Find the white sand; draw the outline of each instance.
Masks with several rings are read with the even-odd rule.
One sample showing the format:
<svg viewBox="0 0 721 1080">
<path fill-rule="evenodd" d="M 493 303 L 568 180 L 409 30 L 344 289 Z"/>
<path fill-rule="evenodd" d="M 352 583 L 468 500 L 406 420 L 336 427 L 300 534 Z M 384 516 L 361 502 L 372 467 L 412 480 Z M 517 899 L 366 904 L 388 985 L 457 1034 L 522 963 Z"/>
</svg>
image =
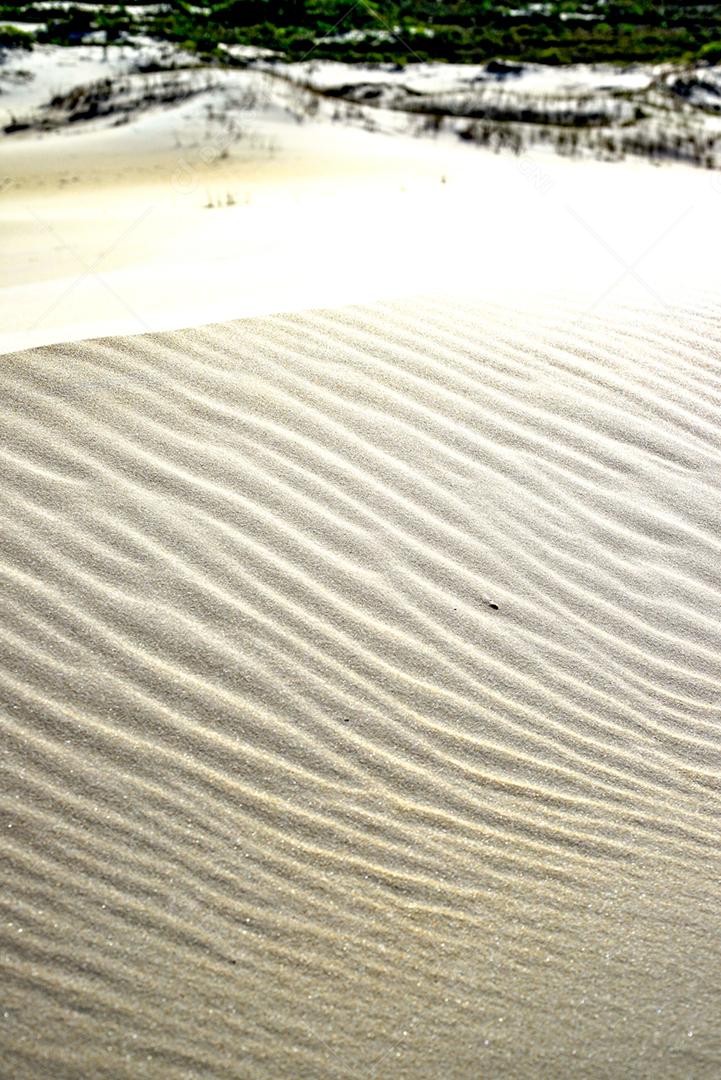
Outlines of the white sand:
<svg viewBox="0 0 721 1080">
<path fill-rule="evenodd" d="M 238 322 L 185 333 L 59 346 L 6 358 L 2 404 L 4 497 L 2 662 L 5 892 L 5 1062 L 12 1076 L 535 1076 L 718 1075 L 719 803 L 721 650 L 719 603 L 721 337 L 715 312 L 618 310 L 611 322 L 564 305 L 524 311 L 426 300 Z"/>
<path fill-rule="evenodd" d="M 0 147 L 17 180 L 4 194 L 3 346 L 67 342 L 3 357 L 0 664 L 4 994 L 0 1033 L 5 1074 L 22 1078 L 359 1077 L 718 1077 L 719 1069 L 721 601 L 721 331 L 718 315 L 716 186 L 703 172 L 504 159 L 442 144 L 400 143 L 377 135 L 294 128 L 268 161 L 221 161 L 217 190 L 250 191 L 249 204 L 204 211 L 204 186 L 173 194 L 165 146 L 159 136 L 156 179 L 129 143 L 141 124 L 92 135 L 96 163 L 71 190 L 55 190 L 61 168 L 74 169 L 72 137 L 47 137 L 42 166 Z M 265 307 L 277 313 L 180 332 L 68 342 L 103 329 L 188 324 L 213 311 L 234 316 Z M 63 238 L 103 267 L 80 281 Z M 160 196 L 137 230 L 129 229 L 153 191 Z M 103 157 L 113 137 L 127 156 Z"/>
<path fill-rule="evenodd" d="M 420 291 L 457 290 L 512 303 L 519 294 L 574 294 L 583 303 L 641 297 L 662 306 L 717 288 L 721 221 L 721 174 L 686 167 L 568 161 L 543 152 L 508 158 L 458 143 L 456 138 L 417 139 L 391 132 L 406 120 L 374 109 L 381 132 L 371 133 L 333 121 L 334 102 L 321 104 L 316 120 L 303 120 L 304 94 L 259 71 L 215 73 L 219 85 L 170 110 L 142 112 L 126 125 L 110 128 L 107 121 L 73 125 L 69 132 L 11 136 L 0 143 L 0 255 L 1 351 L 107 334 L 169 329 L 248 315 L 413 295 Z M 77 84 L 88 64 L 95 77 L 102 49 L 81 49 L 74 75 Z M 202 87 L 209 75 L 192 71 L 183 77 Z M 47 90 L 52 77 L 41 63 L 37 76 Z M 108 70 L 121 70 L 121 59 L 111 53 Z"/>
</svg>

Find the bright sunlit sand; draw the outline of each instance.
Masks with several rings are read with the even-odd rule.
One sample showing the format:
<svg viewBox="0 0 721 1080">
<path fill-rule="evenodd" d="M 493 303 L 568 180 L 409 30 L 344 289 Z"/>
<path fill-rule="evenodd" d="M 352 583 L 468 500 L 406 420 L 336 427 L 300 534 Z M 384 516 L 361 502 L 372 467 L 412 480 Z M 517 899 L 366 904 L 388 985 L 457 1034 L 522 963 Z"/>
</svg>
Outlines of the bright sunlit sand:
<svg viewBox="0 0 721 1080">
<path fill-rule="evenodd" d="M 565 159 L 539 148 L 519 157 L 485 151 L 448 136 L 416 138 L 404 133 L 397 114 L 380 110 L 372 132 L 334 118 L 338 105 L 323 102 L 310 117 L 304 92 L 264 71 L 217 72 L 210 89 L 206 72 L 176 74 L 194 94 L 171 109 L 142 111 L 120 126 L 102 122 L 19 134 L 0 143 L 0 211 L 4 237 L 0 265 L 0 299 L 4 312 L 0 343 L 2 351 L 110 334 L 132 334 L 245 316 L 447 290 L 503 299 L 522 309 L 532 296 L 573 293 L 587 307 L 630 294 L 666 306 L 718 285 L 717 249 L 721 236 L 721 174 L 677 165 L 657 169 L 644 162 L 611 163 Z M 12 86 L 4 93 L 6 119 L 32 107 L 81 78 L 96 78 L 103 69 L 99 48 L 89 48 L 59 70 L 37 53 L 38 84 Z M 133 76 L 136 95 L 162 85 L 156 76 Z M 129 64 L 126 51 L 104 70 L 116 74 Z"/>
<path fill-rule="evenodd" d="M 365 1077 L 717 1077 L 719 1073 L 719 839 L 721 740 L 721 327 L 718 304 L 719 174 L 685 166 L 569 160 L 542 151 L 502 156 L 444 137 L 413 138 L 384 119 L 373 132 L 326 116 L 295 118 L 293 93 L 262 72 L 231 72 L 220 90 L 115 126 L 21 132 L 0 144 L 2 438 L 0 693 L 3 727 L 3 1057 L 9 1078 Z M 228 116 L 241 93 L 247 106 L 231 139 Z"/>
</svg>

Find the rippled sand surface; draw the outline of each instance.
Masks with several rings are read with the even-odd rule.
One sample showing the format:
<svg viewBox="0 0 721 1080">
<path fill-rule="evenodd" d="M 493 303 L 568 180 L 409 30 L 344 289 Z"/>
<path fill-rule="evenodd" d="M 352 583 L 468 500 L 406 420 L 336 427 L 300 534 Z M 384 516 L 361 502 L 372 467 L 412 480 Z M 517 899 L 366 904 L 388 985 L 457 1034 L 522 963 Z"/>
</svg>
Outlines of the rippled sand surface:
<svg viewBox="0 0 721 1080">
<path fill-rule="evenodd" d="M 192 331 L 55 346 L 2 359 L 2 799 L 4 1004 L 0 1018 L 5 1076 L 19 1078 L 352 1077 L 717 1077 L 721 1071 L 719 951 L 721 696 L 721 326 L 713 306 L 658 312 L 622 305 L 604 316 L 552 302 L 531 311 L 432 298 L 235 322 Z"/>
</svg>

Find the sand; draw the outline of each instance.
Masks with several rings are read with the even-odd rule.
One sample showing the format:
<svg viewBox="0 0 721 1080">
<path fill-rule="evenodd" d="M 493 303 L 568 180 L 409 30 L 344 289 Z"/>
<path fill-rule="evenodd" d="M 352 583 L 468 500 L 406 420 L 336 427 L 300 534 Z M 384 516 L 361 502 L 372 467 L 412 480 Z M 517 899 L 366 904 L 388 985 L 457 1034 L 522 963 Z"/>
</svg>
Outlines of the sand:
<svg viewBox="0 0 721 1080">
<path fill-rule="evenodd" d="M 18 1077 L 717 1076 L 719 1069 L 719 691 L 721 683 L 719 600 L 719 325 L 715 311 L 618 306 L 612 321 L 563 303 L 528 309 L 426 298 L 244 320 L 197 330 L 51 347 L 4 358 L 2 647 L 4 864 L 2 947 L 7 959 L 2 1034 L 6 1075 Z"/>
<path fill-rule="evenodd" d="M 222 114 L 237 83 L 168 112 L 148 112 L 125 126 L 5 139 L 0 148 L 2 398 L 0 402 L 0 679 L 4 993 L 0 1021 L 1 1073 L 13 1080 L 332 1077 L 715 1078 L 721 1073 L 719 946 L 721 398 L 718 175 L 688 169 L 498 156 L 453 142 L 350 129 L 321 115 L 310 125 L 272 96 L 243 117 L 244 137 L 228 144 Z"/>
<path fill-rule="evenodd" d="M 15 61 L 35 73 L 34 81 L 3 84 L 2 104 L 7 115 L 46 117 L 42 104 L 50 95 L 97 80 L 102 72 L 120 84 L 126 79 L 139 94 L 166 78 L 184 78 L 197 93 L 172 108 L 140 110 L 119 126 L 115 117 L 67 124 L 67 131 L 19 133 L 0 140 L 0 354 L 56 342 L 175 329 L 251 316 L 444 293 L 465 294 L 523 309 L 541 297 L 566 296 L 597 311 L 602 300 L 693 305 L 704 292 L 712 299 L 719 285 L 721 172 L 627 161 L 623 164 L 561 158 L 548 151 L 501 155 L 461 142 L 455 135 L 415 138 L 408 134 L 408 116 L 389 110 L 367 108 L 368 131 L 347 112 L 360 107 L 317 97 L 259 70 L 124 75 L 145 54 L 90 46 L 79 49 L 37 49 Z"/>
</svg>

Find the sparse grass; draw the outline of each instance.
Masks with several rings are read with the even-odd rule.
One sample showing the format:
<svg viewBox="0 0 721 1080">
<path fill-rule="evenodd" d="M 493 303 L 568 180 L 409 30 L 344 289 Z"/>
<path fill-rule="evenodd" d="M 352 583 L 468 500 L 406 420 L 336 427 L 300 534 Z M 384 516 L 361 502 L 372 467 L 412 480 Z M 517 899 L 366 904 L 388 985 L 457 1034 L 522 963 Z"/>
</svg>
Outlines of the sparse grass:
<svg viewBox="0 0 721 1080">
<path fill-rule="evenodd" d="M 24 118 L 14 118 L 2 129 L 6 135 L 28 130 L 55 130 L 67 125 L 103 118 L 112 118 L 119 123 L 137 113 L 155 106 L 172 105 L 189 99 L 207 88 L 207 84 L 194 82 L 178 73 L 171 73 L 155 78 L 147 76 L 140 81 L 131 78 L 119 79 L 104 79 L 74 87 L 66 93 L 56 95 L 45 105 L 40 114 Z"/>
<path fill-rule="evenodd" d="M 315 88 L 316 102 L 324 97 L 336 103 L 333 118 L 371 128 L 373 112 L 380 108 L 407 114 L 409 119 L 408 130 L 415 135 L 437 135 L 442 131 L 454 133 L 461 139 L 499 152 L 505 150 L 518 154 L 535 146 L 543 145 L 567 156 L 590 156 L 616 161 L 628 156 L 639 156 L 655 161 L 681 161 L 710 169 L 721 165 L 721 132 L 714 132 L 704 125 L 704 113 L 721 111 L 721 78 L 702 77 L 703 68 L 672 75 L 668 68 L 643 89 L 609 89 L 570 94 L 527 94 L 514 90 L 513 83 L 482 83 L 463 94 L 438 95 L 407 91 L 399 80 L 373 84 L 374 95 L 365 94 L 366 83 L 350 83 L 325 90 Z M 711 103 L 693 98 L 698 91 L 705 92 Z M 303 83 L 303 90 L 314 90 L 310 84 Z"/>
<path fill-rule="evenodd" d="M 413 24 L 405 0 L 388 5 L 386 20 L 396 18 L 402 33 L 385 35 L 368 24 L 368 5 L 359 5 L 343 23 L 343 32 L 329 33 L 342 12 L 334 0 L 275 5 L 276 23 L 257 22 L 263 0 L 227 1 L 198 10 L 180 3 L 171 11 L 129 15 L 118 9 L 36 9 L 31 5 L 0 4 L 0 17 L 10 10 L 52 22 L 55 35 L 83 33 L 82 28 L 104 28 L 108 40 L 120 40 L 127 27 L 148 31 L 196 54 L 185 63 L 174 50 L 167 58 L 137 63 L 135 71 L 148 75 L 145 83 L 104 80 L 55 97 L 40 118 L 13 118 L 4 131 L 10 134 L 32 127 L 49 128 L 109 116 L 118 124 L 142 108 L 176 103 L 212 87 L 189 80 L 186 70 L 252 64 L 246 57 L 230 57 L 219 45 L 240 42 L 275 47 L 289 60 L 312 49 L 314 61 L 326 56 L 376 62 L 393 60 L 397 72 L 411 59 L 478 60 L 493 55 L 485 67 L 491 81 L 470 88 L 467 94 L 429 95 L 402 86 L 402 78 L 384 84 L 352 82 L 320 91 L 310 83 L 291 85 L 282 63 L 273 65 L 273 74 L 287 85 L 284 108 L 300 124 L 337 99 L 332 116 L 374 131 L 377 127 L 375 105 L 409 115 L 409 130 L 426 136 L 449 130 L 465 141 L 518 154 L 532 145 L 546 145 L 567 156 L 591 154 L 615 161 L 631 153 L 656 160 L 679 160 L 714 168 L 721 160 L 721 139 L 703 128 L 703 113 L 721 113 L 721 87 L 703 65 L 721 58 L 721 6 L 623 0 L 545 5 L 544 11 L 443 0 L 421 0 L 413 5 Z M 515 60 L 660 60 L 684 60 L 673 79 L 666 74 L 645 91 L 617 90 L 571 95 L 527 95 L 513 90 L 513 78 L 522 68 Z M 250 89 L 232 101 L 232 112 L 258 106 L 257 94 Z M 223 108 L 209 103 L 208 121 L 227 123 Z M 594 16 L 591 20 L 574 19 L 574 12 Z M 226 145 L 217 160 L 230 154 Z M 456 22 L 444 23 L 450 12 Z M 672 44 L 685 42 L 681 52 Z"/>
</svg>

